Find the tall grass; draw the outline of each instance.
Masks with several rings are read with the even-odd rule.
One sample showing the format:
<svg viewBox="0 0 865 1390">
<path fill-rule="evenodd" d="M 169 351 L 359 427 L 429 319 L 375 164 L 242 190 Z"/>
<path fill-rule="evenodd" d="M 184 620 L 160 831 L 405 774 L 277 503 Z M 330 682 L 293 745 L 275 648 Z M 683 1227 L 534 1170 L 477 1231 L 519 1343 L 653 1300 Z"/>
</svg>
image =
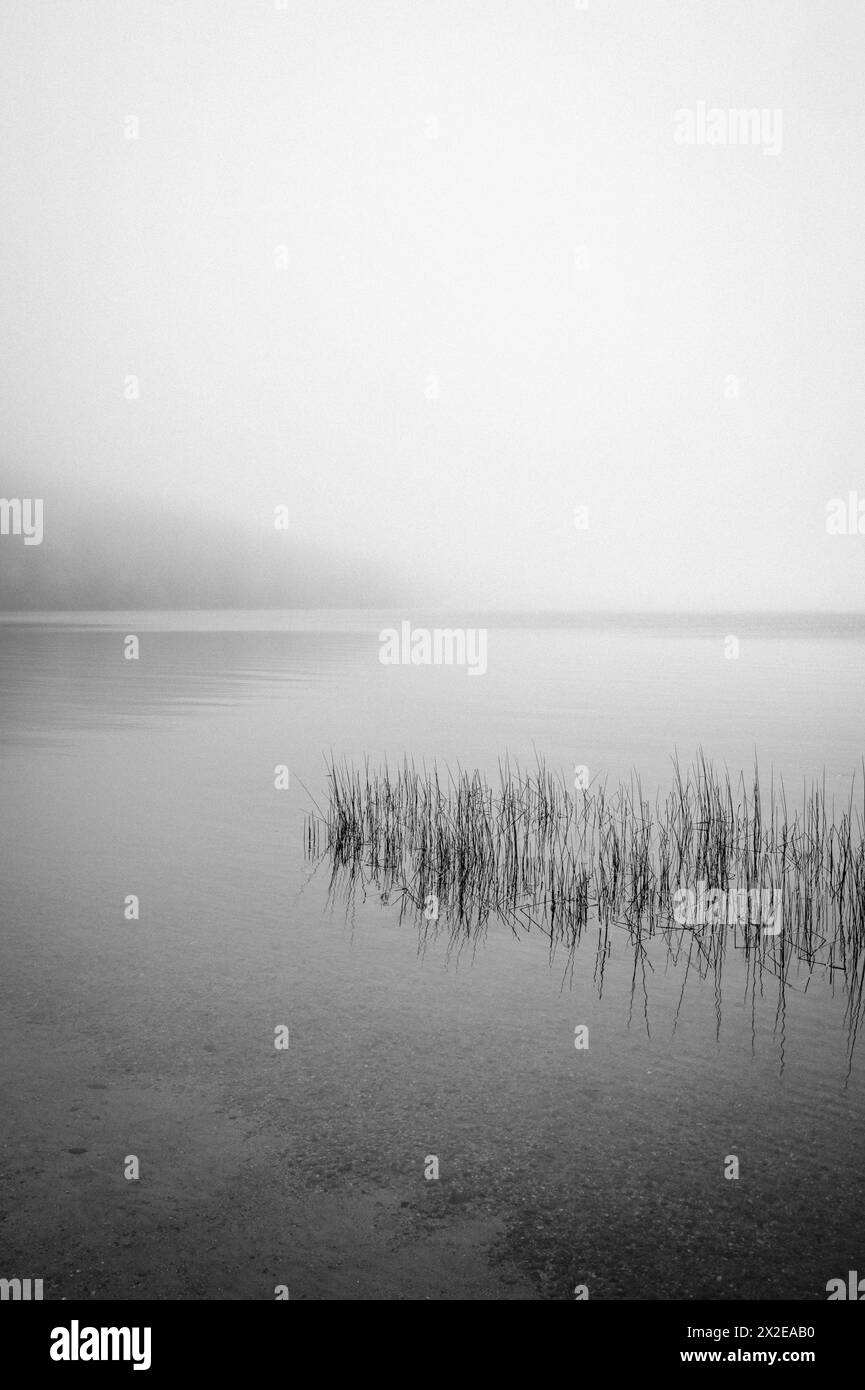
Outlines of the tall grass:
<svg viewBox="0 0 865 1390">
<path fill-rule="evenodd" d="M 477 771 L 418 767 L 411 761 L 374 770 L 331 761 L 327 770 L 328 797 L 325 814 L 307 818 L 306 843 L 308 857 L 330 859 L 333 889 L 376 891 L 426 923 L 430 901 L 456 938 L 471 938 L 495 917 L 518 929 L 543 930 L 553 949 L 563 944 L 571 953 L 589 924 L 599 931 L 598 966 L 602 977 L 611 928 L 625 928 L 641 957 L 647 942 L 660 933 L 676 959 L 684 947 L 702 973 L 718 969 L 730 942 L 731 931 L 702 924 L 683 930 L 674 913 L 676 890 L 703 882 L 720 890 L 771 890 L 781 903 L 782 931 L 772 936 L 748 912 L 735 931 L 735 943 L 755 971 L 769 967 L 785 981 L 793 962 L 840 973 L 848 986 L 851 1024 L 862 1013 L 865 949 L 865 776 L 859 801 L 854 776 L 849 800 L 837 813 L 822 781 L 803 788 L 801 804 L 790 805 L 782 782 L 762 786 L 757 766 L 749 777 L 718 769 L 701 754 L 684 770 L 675 758 L 668 790 L 647 801 L 636 775 L 610 789 L 607 783 L 576 791 L 541 760 L 528 772 L 506 759 L 492 785 Z"/>
</svg>

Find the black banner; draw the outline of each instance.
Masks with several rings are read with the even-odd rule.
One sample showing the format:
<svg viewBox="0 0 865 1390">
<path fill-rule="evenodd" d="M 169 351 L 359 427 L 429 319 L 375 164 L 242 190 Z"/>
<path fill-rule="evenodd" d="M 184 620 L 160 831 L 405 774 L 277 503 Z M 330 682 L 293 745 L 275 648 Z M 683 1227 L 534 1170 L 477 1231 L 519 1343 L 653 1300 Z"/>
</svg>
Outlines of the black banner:
<svg viewBox="0 0 865 1390">
<path fill-rule="evenodd" d="M 333 1311 L 324 1325 L 309 1302 L 276 1302 L 268 1307 L 253 1303 L 117 1302 L 95 1303 L 5 1303 L 2 1308 L 3 1368 L 59 1377 L 103 1372 L 144 1372 L 151 1379 L 185 1373 L 237 1374 L 268 1363 L 287 1372 L 298 1367 L 298 1352 L 320 1365 L 324 1348 L 333 1344 Z M 845 1370 L 861 1343 L 862 1317 L 832 1303 L 626 1303 L 585 1301 L 574 1303 L 563 1317 L 554 1316 L 545 1326 L 571 1338 L 582 1365 L 592 1362 L 602 1372 L 698 1370 L 711 1366 L 798 1367 L 822 1376 Z M 443 1323 L 427 1311 L 418 1325 L 407 1315 L 412 1335 L 429 1338 L 420 1366 L 427 1375 L 436 1363 L 436 1350 L 443 1332 L 460 1332 L 460 1321 Z M 453 1373 L 454 1351 L 441 1349 L 441 1366 Z M 504 1349 L 515 1332 L 511 1316 L 508 1333 L 498 1345 Z M 362 1331 L 364 1346 L 369 1332 L 366 1309 Z"/>
</svg>

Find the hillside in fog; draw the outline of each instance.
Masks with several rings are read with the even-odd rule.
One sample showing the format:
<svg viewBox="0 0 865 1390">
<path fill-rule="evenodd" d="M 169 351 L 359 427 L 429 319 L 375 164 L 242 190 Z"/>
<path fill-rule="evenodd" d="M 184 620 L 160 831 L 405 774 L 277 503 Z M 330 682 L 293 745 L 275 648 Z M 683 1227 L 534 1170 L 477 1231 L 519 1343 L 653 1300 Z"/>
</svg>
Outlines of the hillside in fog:
<svg viewBox="0 0 865 1390">
<path fill-rule="evenodd" d="M 259 525 L 248 518 L 235 521 L 190 508 L 121 499 L 88 507 L 49 495 L 44 502 L 44 534 L 41 544 L 25 545 L 23 535 L 0 535 L 0 609 L 7 611 L 158 608 L 251 608 L 373 606 L 412 599 L 412 592 L 387 573 L 386 567 L 368 559 L 333 552 L 295 539 L 291 527 L 277 531 L 272 517 L 265 516 Z"/>
</svg>

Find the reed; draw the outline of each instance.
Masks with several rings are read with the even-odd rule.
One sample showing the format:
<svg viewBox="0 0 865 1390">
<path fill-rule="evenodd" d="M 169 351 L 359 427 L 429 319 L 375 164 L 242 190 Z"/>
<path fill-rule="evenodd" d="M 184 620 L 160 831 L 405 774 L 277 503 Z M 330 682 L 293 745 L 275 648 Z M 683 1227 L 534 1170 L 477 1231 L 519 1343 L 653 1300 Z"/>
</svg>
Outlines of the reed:
<svg viewBox="0 0 865 1390">
<path fill-rule="evenodd" d="M 492 784 L 477 771 L 419 766 L 407 758 L 398 767 L 328 763 L 326 812 L 306 818 L 307 857 L 331 863 L 331 891 L 349 895 L 374 891 L 432 931 L 430 904 L 435 903 L 435 929 L 444 922 L 456 941 L 474 938 L 495 917 L 517 931 L 542 930 L 554 951 L 563 945 L 571 954 L 589 925 L 598 930 L 597 972 L 603 973 L 612 928 L 627 930 L 640 960 L 649 941 L 661 935 L 671 956 L 679 960 L 683 948 L 702 975 L 718 969 L 732 940 L 730 920 L 717 921 L 717 907 L 693 923 L 683 923 L 680 890 L 704 885 L 739 903 L 734 940 L 754 978 L 768 968 L 786 982 L 793 966 L 841 973 L 849 992 L 850 1023 L 858 1025 L 865 995 L 865 777 L 860 795 L 854 775 L 849 800 L 839 811 L 827 799 L 825 779 L 803 787 L 801 804 L 790 804 L 782 781 L 763 786 L 757 765 L 749 777 L 718 768 L 701 753 L 686 768 L 674 759 L 669 787 L 648 801 L 636 773 L 611 788 L 606 782 L 576 791 L 540 759 L 529 771 L 504 758 Z M 752 905 L 766 892 L 779 907 L 781 930 L 770 930 Z"/>
<path fill-rule="evenodd" d="M 802 804 L 790 814 L 783 785 L 772 783 L 767 801 L 756 768 L 749 784 L 742 773 L 735 782 L 700 755 L 684 772 L 676 759 L 670 791 L 649 804 L 635 775 L 610 792 L 607 784 L 575 792 L 540 761 L 530 773 L 507 760 L 499 764 L 498 785 L 490 786 L 478 771 L 418 768 L 408 760 L 396 769 L 329 763 L 327 813 L 306 818 L 307 851 L 313 858 L 325 849 L 339 865 L 357 864 L 422 901 L 435 893 L 442 910 L 468 923 L 531 908 L 556 934 L 568 936 L 583 926 L 591 912 L 650 929 L 674 920 L 674 896 L 680 887 L 705 881 L 715 888 L 768 889 L 783 893 L 785 929 L 799 940 L 834 937 L 840 949 L 859 943 L 865 928 L 865 800 L 854 807 L 854 791 L 840 817 L 828 806 L 823 782 L 804 789 Z"/>
</svg>

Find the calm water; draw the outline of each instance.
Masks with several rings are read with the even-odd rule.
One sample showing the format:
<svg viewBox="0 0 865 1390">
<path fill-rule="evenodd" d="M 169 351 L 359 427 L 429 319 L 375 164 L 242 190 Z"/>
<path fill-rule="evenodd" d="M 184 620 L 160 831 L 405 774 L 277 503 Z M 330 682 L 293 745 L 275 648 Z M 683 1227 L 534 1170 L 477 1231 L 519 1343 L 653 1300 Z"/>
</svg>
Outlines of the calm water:
<svg viewBox="0 0 865 1390">
<path fill-rule="evenodd" d="M 636 973 L 626 936 L 614 939 L 600 987 L 593 944 L 580 946 L 571 979 L 541 938 L 492 927 L 476 949 L 457 951 L 444 932 L 426 941 L 374 894 L 350 904 L 328 902 L 328 873 L 303 859 L 303 815 L 324 791 L 325 756 L 434 759 L 493 772 L 502 754 L 617 778 L 637 767 L 646 795 L 667 783 L 674 750 L 686 761 L 700 748 L 732 770 L 773 767 L 794 798 L 804 778 L 823 774 L 841 803 L 864 753 L 865 632 L 855 621 L 815 624 L 735 620 L 607 626 L 490 626 L 488 675 L 471 679 L 463 668 L 384 668 L 377 659 L 382 615 L 111 615 L 0 622 L 3 1135 L 0 1210 L 0 1274 L 45 1278 L 46 1297 L 271 1297 L 280 1283 L 296 1298 L 570 1298 L 579 1282 L 596 1298 L 825 1298 L 825 1284 L 865 1260 L 862 1172 L 865 1108 L 862 1051 L 850 1052 L 843 981 L 817 970 L 780 995 L 771 978 L 752 1001 L 735 951 L 722 981 L 682 975 L 659 948 Z M 124 634 L 139 634 L 140 660 L 123 660 Z M 291 790 L 273 789 L 277 764 L 291 767 Z M 140 921 L 124 920 L 126 895 L 140 897 Z M 589 1051 L 574 1050 L 575 1025 L 589 1026 Z M 274 1028 L 289 1025 L 289 1051 L 274 1049 Z M 724 638 L 739 635 L 739 660 L 724 659 Z M 723 1178 L 728 1154 L 740 1159 L 739 1181 Z M 424 1180 L 426 1156 L 438 1156 L 439 1181 Z M 123 1177 L 128 1155 L 139 1158 L 140 1180 Z"/>
</svg>

